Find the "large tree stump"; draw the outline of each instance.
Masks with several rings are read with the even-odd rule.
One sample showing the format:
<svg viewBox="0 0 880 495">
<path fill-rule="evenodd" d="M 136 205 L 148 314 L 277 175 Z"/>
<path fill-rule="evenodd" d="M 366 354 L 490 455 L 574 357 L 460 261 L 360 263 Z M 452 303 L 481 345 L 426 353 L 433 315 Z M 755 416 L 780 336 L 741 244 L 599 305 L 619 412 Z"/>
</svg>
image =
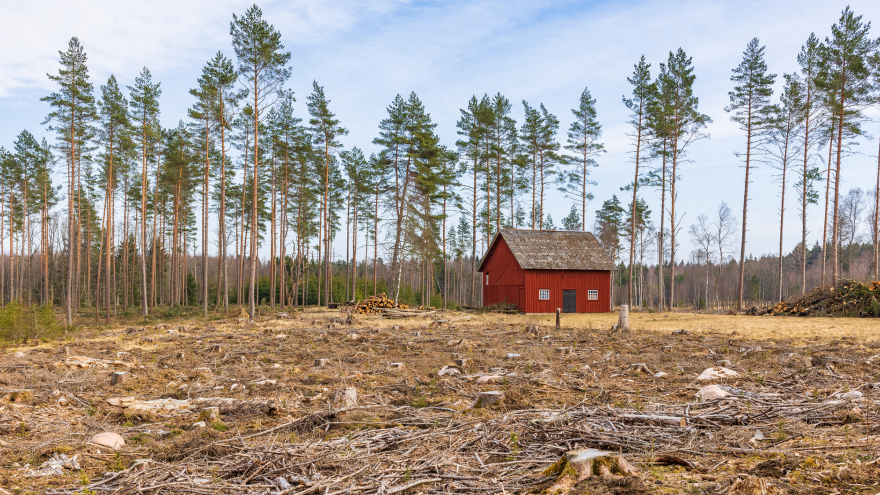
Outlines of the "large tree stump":
<svg viewBox="0 0 880 495">
<path fill-rule="evenodd" d="M 631 330 L 629 324 L 628 316 L 628 312 L 629 306 L 627 305 L 620 305 L 619 320 L 618 325 L 618 329 L 624 332 L 630 332 Z"/>
<path fill-rule="evenodd" d="M 120 385 L 127 380 L 127 372 L 119 371 L 120 372 L 115 372 L 110 375 L 110 382 L 111 386 Z"/>
<path fill-rule="evenodd" d="M 350 387 L 335 390 L 333 401 L 333 409 L 347 409 L 357 407 L 358 398 L 357 389 Z"/>
<path fill-rule="evenodd" d="M 198 417 L 198 421 L 203 421 L 209 424 L 219 420 L 220 418 L 220 407 L 206 407 L 201 410 Z"/>
<path fill-rule="evenodd" d="M 551 495 L 567 495 L 577 483 L 592 476 L 599 476 L 606 477 L 615 475 L 630 476 L 637 474 L 637 470 L 623 458 L 610 452 L 593 449 L 584 449 L 582 450 L 570 451 L 558 461 L 543 472 L 544 476 L 558 475 L 557 479 L 544 493 Z"/>
</svg>

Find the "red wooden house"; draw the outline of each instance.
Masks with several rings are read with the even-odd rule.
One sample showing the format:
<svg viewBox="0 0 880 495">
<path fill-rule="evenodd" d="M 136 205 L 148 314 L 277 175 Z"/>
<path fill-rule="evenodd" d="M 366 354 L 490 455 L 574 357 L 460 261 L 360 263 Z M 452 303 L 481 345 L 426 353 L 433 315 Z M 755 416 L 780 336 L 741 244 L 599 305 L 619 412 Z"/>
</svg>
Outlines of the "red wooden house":
<svg viewBox="0 0 880 495">
<path fill-rule="evenodd" d="M 479 267 L 482 277 L 483 306 L 506 301 L 517 306 L 520 311 L 527 313 L 553 313 L 558 308 L 567 313 L 611 312 L 611 280 L 614 264 L 592 233 L 579 231 L 560 231 L 503 229 L 496 235 Z"/>
</svg>

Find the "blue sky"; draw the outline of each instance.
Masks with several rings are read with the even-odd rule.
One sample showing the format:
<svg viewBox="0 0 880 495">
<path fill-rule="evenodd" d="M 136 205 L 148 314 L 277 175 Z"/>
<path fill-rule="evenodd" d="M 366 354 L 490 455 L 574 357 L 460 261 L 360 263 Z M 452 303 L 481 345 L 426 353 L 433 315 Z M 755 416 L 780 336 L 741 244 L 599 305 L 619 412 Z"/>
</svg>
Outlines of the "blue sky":
<svg viewBox="0 0 880 495">
<path fill-rule="evenodd" d="M 780 75 L 797 70 L 796 53 L 812 31 L 823 40 L 846 4 L 829 2 L 711 2 L 699 1 L 633 2 L 497 1 L 307 1 L 259 2 L 265 18 L 275 25 L 292 57 L 293 76 L 287 86 L 296 92 L 299 116 L 307 120 L 305 101 L 313 80 L 324 86 L 332 107 L 349 132 L 342 144 L 371 152 L 378 125 L 394 95 L 416 92 L 432 115 L 443 143 L 454 148 L 459 111 L 472 95 L 502 93 L 515 104 L 514 117 L 522 121 L 522 99 L 533 105 L 542 103 L 561 119 L 561 142 L 581 92 L 587 86 L 595 99 L 608 153 L 599 158 L 592 210 L 632 180 L 626 113 L 620 97 L 629 90 L 626 80 L 642 53 L 652 64 L 652 75 L 671 50 L 681 47 L 693 58 L 700 109 L 715 121 L 707 129 L 712 138 L 694 144 L 682 169 L 678 210 L 685 212 L 680 240 L 685 254 L 694 248 L 685 233 L 700 213 L 711 214 L 722 199 L 741 218 L 744 170 L 733 152 L 743 150 L 745 140 L 724 111 L 732 85 L 729 78 L 750 38 L 758 37 L 765 46 L 769 70 Z M 130 84 L 144 65 L 162 85 L 162 123 L 169 128 L 184 118 L 193 98 L 189 94 L 205 62 L 219 50 L 233 57 L 229 36 L 231 13 L 242 13 L 251 3 L 223 0 L 126 2 L 108 1 L 5 1 L 0 26 L 5 49 L 0 55 L 0 146 L 10 147 L 17 133 L 26 128 L 38 136 L 47 135 L 41 123 L 49 109 L 38 99 L 53 90 L 45 74 L 57 71 L 58 50 L 66 48 L 70 36 L 78 36 L 89 54 L 91 75 L 96 88 L 114 73 L 121 84 Z M 748 253 L 759 254 L 778 250 L 779 187 L 769 167 L 755 170 L 749 213 Z M 842 189 L 873 187 L 877 168 L 877 141 L 861 140 L 860 153 L 843 161 Z M 785 249 L 790 250 L 800 239 L 799 221 L 793 200 L 786 210 Z M 880 21 L 880 1 L 859 1 L 848 4 L 866 20 Z M 557 225 L 571 206 L 560 194 L 547 203 Z M 810 244 L 821 233 L 821 205 L 810 210 Z M 644 193 L 658 221 L 659 194 L 650 189 Z M 880 121 L 865 126 L 872 135 L 880 135 Z M 880 37 L 880 25 L 871 32 Z"/>
</svg>

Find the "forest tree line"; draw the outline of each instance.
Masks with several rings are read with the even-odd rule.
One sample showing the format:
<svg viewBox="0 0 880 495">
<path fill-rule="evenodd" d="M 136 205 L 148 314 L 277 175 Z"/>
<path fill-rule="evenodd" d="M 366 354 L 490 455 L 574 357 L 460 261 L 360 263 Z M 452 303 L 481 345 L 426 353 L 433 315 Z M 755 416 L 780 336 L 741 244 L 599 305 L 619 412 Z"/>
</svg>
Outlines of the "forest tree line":
<svg viewBox="0 0 880 495">
<path fill-rule="evenodd" d="M 294 113 L 296 94 L 289 87 L 291 54 L 256 4 L 229 23 L 234 55 L 215 54 L 195 82 L 187 120 L 167 129 L 160 124 L 162 87 L 146 68 L 127 86 L 112 76 L 96 89 L 90 78 L 86 50 L 75 36 L 60 54 L 59 72 L 48 76 L 57 89 L 42 99 L 50 109 L 43 123 L 56 137 L 51 143 L 23 130 L 10 150 L 0 149 L 0 302 L 64 306 L 68 325 L 81 308 L 93 308 L 98 319 L 135 309 L 146 317 L 159 307 L 190 305 L 228 313 L 230 304 L 247 307 L 251 316 L 262 303 L 273 309 L 355 300 L 379 293 L 416 305 L 479 305 L 481 296 L 475 268 L 497 232 L 502 228 L 557 229 L 545 205 L 550 194 L 563 193 L 571 207 L 560 228 L 593 231 L 616 264 L 616 302 L 665 310 L 680 306 L 724 308 L 780 299 L 846 278 L 878 278 L 879 157 L 877 184 L 871 191 L 839 191 L 843 165 L 869 133 L 868 108 L 880 105 L 880 39 L 870 38 L 870 24 L 846 7 L 824 41 L 812 33 L 796 56 L 799 71 L 779 77 L 769 71 L 759 39 L 751 39 L 732 73 L 727 113 L 743 132 L 743 147 L 735 151 L 745 170 L 742 217 L 738 218 L 726 204 L 684 226 L 676 191 L 692 144 L 708 138 L 709 117 L 700 111 L 692 59 L 681 47 L 654 69 L 643 55 L 634 66 L 622 104 L 629 110 L 631 182 L 602 203 L 591 222 L 586 211 L 598 187 L 590 176 L 605 151 L 595 100 L 585 88 L 567 117 L 560 118 L 540 103 L 521 101 L 521 110 L 502 94 L 473 96 L 460 111 L 456 143 L 442 143 L 427 108 L 415 93 L 394 97 L 379 125 L 369 157 L 361 147 L 342 145 L 348 133 L 317 80 L 306 97 L 307 116 Z M 755 179 L 779 185 L 779 254 L 759 259 L 746 257 L 749 186 Z M 794 202 L 802 236 L 793 252 L 783 253 L 786 200 Z M 824 214 L 822 241 L 808 246 L 807 214 Z M 659 205 L 648 205 L 644 189 L 659 191 Z M 691 242 L 695 248 L 684 256 L 682 243 Z M 768 165 L 756 179 L 755 165 Z M 783 88 L 774 98 L 778 78 Z"/>
</svg>

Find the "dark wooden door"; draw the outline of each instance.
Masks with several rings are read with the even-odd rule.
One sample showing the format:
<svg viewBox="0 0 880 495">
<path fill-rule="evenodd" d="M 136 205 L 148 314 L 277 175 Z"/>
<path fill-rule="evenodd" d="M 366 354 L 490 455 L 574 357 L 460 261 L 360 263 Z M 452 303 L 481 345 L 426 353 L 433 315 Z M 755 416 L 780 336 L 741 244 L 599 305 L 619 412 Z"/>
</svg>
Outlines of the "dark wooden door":
<svg viewBox="0 0 880 495">
<path fill-rule="evenodd" d="M 563 298 L 562 307 L 562 313 L 575 313 L 577 310 L 577 303 L 576 290 L 563 290 L 562 293 Z"/>
</svg>

